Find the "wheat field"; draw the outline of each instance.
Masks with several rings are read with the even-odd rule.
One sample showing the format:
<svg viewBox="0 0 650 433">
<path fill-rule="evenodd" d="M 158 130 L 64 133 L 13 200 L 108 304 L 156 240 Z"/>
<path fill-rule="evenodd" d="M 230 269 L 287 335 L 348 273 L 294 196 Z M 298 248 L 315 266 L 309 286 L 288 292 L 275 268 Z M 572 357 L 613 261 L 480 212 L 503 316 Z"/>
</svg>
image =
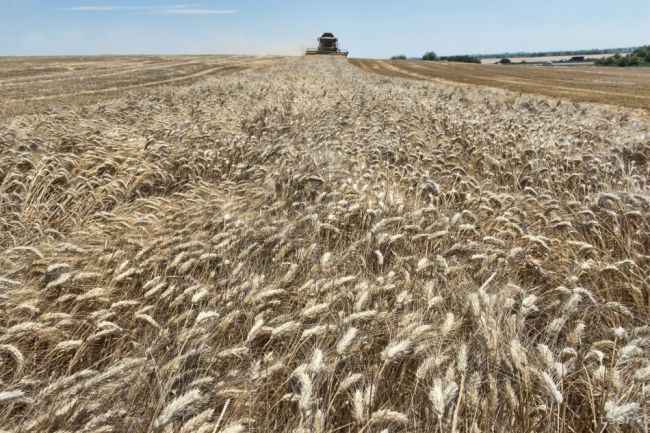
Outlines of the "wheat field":
<svg viewBox="0 0 650 433">
<path fill-rule="evenodd" d="M 62 106 L 46 113 L 20 114 L 0 123 L 0 432 L 228 432 L 640 432 L 649 430 L 650 374 L 650 121 L 628 109 L 513 94 L 502 90 L 464 87 L 376 76 L 335 58 L 283 60 L 264 69 L 242 71 L 167 90 L 128 94 L 87 105 Z"/>
</svg>

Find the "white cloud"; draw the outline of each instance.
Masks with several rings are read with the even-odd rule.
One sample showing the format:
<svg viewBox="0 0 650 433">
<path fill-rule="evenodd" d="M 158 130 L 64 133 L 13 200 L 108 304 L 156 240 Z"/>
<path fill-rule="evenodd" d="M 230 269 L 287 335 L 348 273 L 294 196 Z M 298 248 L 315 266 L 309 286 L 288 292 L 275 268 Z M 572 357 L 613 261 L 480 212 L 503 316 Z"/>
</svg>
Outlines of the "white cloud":
<svg viewBox="0 0 650 433">
<path fill-rule="evenodd" d="M 116 6 L 106 5 L 84 6 L 78 6 L 67 8 L 67 10 L 79 12 L 115 12 L 119 11 L 146 12 L 154 14 L 198 15 L 213 15 L 234 14 L 239 11 L 233 10 L 226 10 L 202 8 L 200 4 L 178 4 L 174 5 L 161 5 L 139 6 Z"/>
<path fill-rule="evenodd" d="M 114 6 L 79 6 L 77 7 L 72 7 L 67 9 L 67 10 L 78 11 L 107 11 L 122 10 L 125 8 Z"/>
<path fill-rule="evenodd" d="M 161 14 L 166 14 L 189 15 L 215 15 L 234 14 L 239 11 L 233 10 L 220 10 L 214 9 L 192 8 L 180 8 L 178 9 L 167 9 L 155 11 L 154 13 Z"/>
<path fill-rule="evenodd" d="M 160 10 L 170 8 L 172 9 L 177 8 L 181 8 L 192 7 L 187 5 L 173 5 L 165 6 L 161 5 L 157 6 L 156 5 L 148 6 L 122 6 L 100 5 L 93 6 L 78 6 L 67 8 L 67 10 L 76 11 L 86 12 L 103 11 L 137 11 L 156 10 Z"/>
</svg>

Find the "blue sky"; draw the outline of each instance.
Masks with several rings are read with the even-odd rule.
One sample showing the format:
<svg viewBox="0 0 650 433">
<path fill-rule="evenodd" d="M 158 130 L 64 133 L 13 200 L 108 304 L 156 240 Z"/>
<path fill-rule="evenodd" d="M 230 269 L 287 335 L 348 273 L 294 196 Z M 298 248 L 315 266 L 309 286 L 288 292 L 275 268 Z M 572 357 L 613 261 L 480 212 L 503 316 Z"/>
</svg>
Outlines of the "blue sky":
<svg viewBox="0 0 650 433">
<path fill-rule="evenodd" d="M 455 1 L 423 0 L 347 0 L 275 0 L 0 0 L 0 55 L 139 54 L 298 54 L 315 44 L 315 38 L 325 31 L 333 32 L 354 57 L 384 57 L 401 53 L 414 57 L 432 49 L 441 55 L 514 51 L 536 51 L 636 46 L 650 43 L 650 0 L 459 0 Z"/>
</svg>

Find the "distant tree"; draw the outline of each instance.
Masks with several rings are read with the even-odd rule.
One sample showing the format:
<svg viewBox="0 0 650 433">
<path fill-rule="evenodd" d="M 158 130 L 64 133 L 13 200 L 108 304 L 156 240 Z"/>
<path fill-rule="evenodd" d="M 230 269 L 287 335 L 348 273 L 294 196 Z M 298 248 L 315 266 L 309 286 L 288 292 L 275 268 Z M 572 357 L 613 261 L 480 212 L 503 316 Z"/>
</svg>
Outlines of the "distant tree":
<svg viewBox="0 0 650 433">
<path fill-rule="evenodd" d="M 500 61 L 501 64 L 510 64 L 512 63 L 510 59 L 508 58 L 502 58 Z"/>
<path fill-rule="evenodd" d="M 603 57 L 596 60 L 594 61 L 595 65 L 602 66 L 611 66 L 613 63 L 612 57 Z"/>
<path fill-rule="evenodd" d="M 650 46 L 647 46 L 639 48 L 639 54 L 642 53 L 646 63 L 650 63 Z"/>
<path fill-rule="evenodd" d="M 645 59 L 643 57 L 635 56 L 629 56 L 628 59 L 628 66 L 639 66 L 645 63 Z"/>
<path fill-rule="evenodd" d="M 430 52 L 427 52 L 423 55 L 422 60 L 429 61 L 434 61 L 438 60 L 438 57 L 436 53 L 432 51 L 428 51 Z"/>
<path fill-rule="evenodd" d="M 650 45 L 646 46 L 643 46 L 638 48 L 632 52 L 632 56 L 639 58 L 642 62 L 643 63 L 650 63 Z"/>
<path fill-rule="evenodd" d="M 407 56 L 403 54 L 398 54 L 400 55 L 395 55 L 391 57 L 391 60 L 406 60 L 407 58 Z"/>
</svg>

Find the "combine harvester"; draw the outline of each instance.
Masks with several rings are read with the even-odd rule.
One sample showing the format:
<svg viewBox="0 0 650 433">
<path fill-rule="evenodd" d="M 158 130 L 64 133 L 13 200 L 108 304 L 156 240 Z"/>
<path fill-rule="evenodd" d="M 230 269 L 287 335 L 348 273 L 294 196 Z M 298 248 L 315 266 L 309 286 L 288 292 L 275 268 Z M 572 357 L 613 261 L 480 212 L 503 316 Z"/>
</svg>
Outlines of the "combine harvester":
<svg viewBox="0 0 650 433">
<path fill-rule="evenodd" d="M 342 56 L 347 57 L 349 53 L 347 50 L 342 50 L 338 48 L 338 39 L 331 33 L 324 33 L 319 39 L 318 37 L 319 45 L 317 49 L 309 49 L 306 51 L 306 55 L 329 55 Z"/>
</svg>

